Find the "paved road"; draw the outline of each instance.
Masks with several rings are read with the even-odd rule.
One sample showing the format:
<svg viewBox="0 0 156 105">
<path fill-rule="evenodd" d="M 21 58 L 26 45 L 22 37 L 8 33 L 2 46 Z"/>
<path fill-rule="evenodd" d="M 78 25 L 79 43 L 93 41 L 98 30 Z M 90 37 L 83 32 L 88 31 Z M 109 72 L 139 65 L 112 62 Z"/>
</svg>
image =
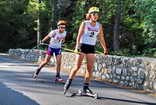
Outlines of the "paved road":
<svg viewBox="0 0 156 105">
<path fill-rule="evenodd" d="M 92 82 L 91 86 L 92 90 L 98 92 L 101 98 L 97 100 L 92 98 L 86 97 L 75 97 L 71 98 L 63 96 L 63 85 L 61 84 L 55 84 L 54 82 L 54 78 L 55 74 L 54 70 L 50 70 L 49 68 L 44 68 L 40 75 L 40 78 L 36 81 L 31 78 L 32 74 L 32 72 L 36 69 L 37 65 L 35 64 L 27 63 L 23 61 L 9 58 L 0 54 L 0 105 L 156 105 L 156 97 L 153 97 L 147 94 L 140 94 L 135 92 L 131 90 L 119 88 L 115 86 L 107 84 L 108 83 L 102 83 L 95 81 Z M 83 79 L 81 77 L 79 77 L 74 80 L 73 87 L 74 88 L 80 88 L 82 84 Z M 67 77 L 67 73 L 63 73 L 63 78 L 66 79 Z"/>
</svg>

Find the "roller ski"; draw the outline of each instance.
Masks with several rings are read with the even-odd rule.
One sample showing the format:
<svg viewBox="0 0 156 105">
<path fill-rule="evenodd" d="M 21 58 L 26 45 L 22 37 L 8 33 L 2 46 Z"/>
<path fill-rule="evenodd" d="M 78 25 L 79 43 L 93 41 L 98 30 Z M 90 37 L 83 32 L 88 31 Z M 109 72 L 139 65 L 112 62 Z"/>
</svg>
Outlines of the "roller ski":
<svg viewBox="0 0 156 105">
<path fill-rule="evenodd" d="M 60 77 L 56 77 L 55 79 L 55 83 L 60 83 L 64 84 L 66 82 Z"/>
<path fill-rule="evenodd" d="M 72 82 L 72 80 L 67 80 L 64 86 L 64 95 L 68 97 L 68 96 L 71 97 L 72 96 L 72 94 L 70 94 L 70 93 L 73 93 L 71 92 L 71 89 L 69 89 Z M 68 94 L 69 93 L 69 94 Z"/>
<path fill-rule="evenodd" d="M 33 79 L 37 80 L 38 76 L 35 72 L 34 72 L 32 76 Z"/>
<path fill-rule="evenodd" d="M 91 97 L 97 99 L 99 98 L 97 93 L 94 93 L 88 88 L 84 90 L 83 88 L 83 90 L 79 90 L 69 89 L 70 85 L 66 84 L 64 88 L 64 95 L 67 97 L 82 96 Z"/>
<path fill-rule="evenodd" d="M 90 89 L 86 90 L 79 90 L 76 92 L 71 92 L 71 97 L 76 96 L 82 96 L 91 97 L 97 99 L 98 99 L 98 94 L 97 93 L 93 93 Z"/>
<path fill-rule="evenodd" d="M 32 78 L 36 80 L 37 80 L 40 70 L 41 69 L 38 69 L 33 73 Z"/>
</svg>

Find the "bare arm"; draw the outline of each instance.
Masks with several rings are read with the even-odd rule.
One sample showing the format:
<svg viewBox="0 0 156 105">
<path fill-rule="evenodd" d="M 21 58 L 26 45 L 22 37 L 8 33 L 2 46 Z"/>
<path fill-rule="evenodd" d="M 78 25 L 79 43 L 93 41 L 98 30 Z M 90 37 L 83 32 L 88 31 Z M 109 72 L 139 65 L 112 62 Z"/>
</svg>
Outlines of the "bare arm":
<svg viewBox="0 0 156 105">
<path fill-rule="evenodd" d="M 100 43 L 102 47 L 104 50 L 104 54 L 107 55 L 108 53 L 107 46 L 106 48 L 106 43 L 104 38 L 104 34 L 102 24 L 100 27 L 100 32 L 98 36 L 99 36 Z"/>
<path fill-rule="evenodd" d="M 86 23 L 82 22 L 79 28 L 78 35 L 76 41 L 76 49 L 78 49 L 80 44 L 80 40 L 84 32 L 84 28 L 85 24 Z"/>
<path fill-rule="evenodd" d="M 46 36 L 42 39 L 42 43 L 43 42 L 49 39 L 50 37 L 48 35 Z"/>
</svg>

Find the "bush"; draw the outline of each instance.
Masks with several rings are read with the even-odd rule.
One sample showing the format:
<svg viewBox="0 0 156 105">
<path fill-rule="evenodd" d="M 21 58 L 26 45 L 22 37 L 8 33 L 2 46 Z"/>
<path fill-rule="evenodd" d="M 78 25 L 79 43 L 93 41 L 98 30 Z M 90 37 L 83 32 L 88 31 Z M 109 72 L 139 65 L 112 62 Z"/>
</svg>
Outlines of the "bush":
<svg viewBox="0 0 156 105">
<path fill-rule="evenodd" d="M 156 48 L 148 48 L 143 51 L 143 56 L 156 57 Z"/>
</svg>

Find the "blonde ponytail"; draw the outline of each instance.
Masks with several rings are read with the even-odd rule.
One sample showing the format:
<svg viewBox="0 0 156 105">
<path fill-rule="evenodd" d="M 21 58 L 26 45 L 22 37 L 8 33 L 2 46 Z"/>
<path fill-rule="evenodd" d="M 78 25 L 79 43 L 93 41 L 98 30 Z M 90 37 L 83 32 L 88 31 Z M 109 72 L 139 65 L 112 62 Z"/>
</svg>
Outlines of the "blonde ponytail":
<svg viewBox="0 0 156 105">
<path fill-rule="evenodd" d="M 86 15 L 86 20 L 90 20 L 90 14 L 88 12 Z"/>
</svg>

